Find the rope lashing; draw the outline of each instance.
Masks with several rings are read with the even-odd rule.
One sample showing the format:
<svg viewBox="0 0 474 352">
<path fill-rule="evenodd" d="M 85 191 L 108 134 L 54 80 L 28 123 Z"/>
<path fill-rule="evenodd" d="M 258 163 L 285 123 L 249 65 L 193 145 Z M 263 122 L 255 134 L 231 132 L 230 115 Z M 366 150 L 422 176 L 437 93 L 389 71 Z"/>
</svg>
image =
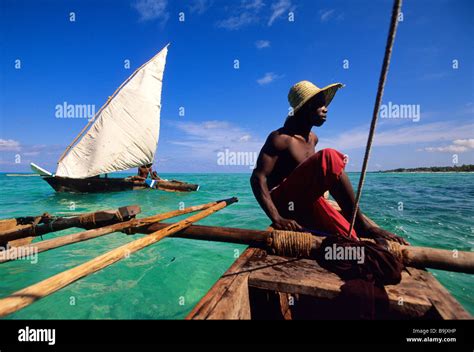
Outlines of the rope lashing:
<svg viewBox="0 0 474 352">
<path fill-rule="evenodd" d="M 80 224 L 85 225 L 90 225 L 91 223 L 94 225 L 96 225 L 95 213 L 86 213 L 88 214 L 81 215 L 79 218 L 79 220 Z"/>
<path fill-rule="evenodd" d="M 123 222 L 124 220 L 124 219 L 121 214 L 119 210 L 118 210 L 113 214 L 118 218 L 119 222 Z"/>
<path fill-rule="evenodd" d="M 45 212 L 40 216 L 35 217 L 32 223 L 31 224 L 30 233 L 34 236 L 36 237 L 36 226 L 41 223 L 48 223 L 52 218 L 52 217 L 49 213 Z"/>
<path fill-rule="evenodd" d="M 403 251 L 400 245 L 400 244 L 397 243 L 392 241 L 387 241 L 388 245 L 388 249 L 391 254 L 393 254 L 402 264 L 404 261 L 404 256 Z"/>
<path fill-rule="evenodd" d="M 397 28 L 399 15 L 401 11 L 402 0 L 395 0 L 393 5 L 392 14 L 385 52 L 380 78 L 379 77 L 378 89 L 370 129 L 361 173 L 354 207 L 351 220 L 350 228 L 348 234 L 351 235 L 354 226 L 364 183 L 374 135 L 378 118 L 378 115 L 382 99 L 386 80 L 390 63 L 391 55 Z"/>
<path fill-rule="evenodd" d="M 309 233 L 289 231 L 279 230 L 274 230 L 271 235 L 272 239 L 272 248 L 275 254 L 280 256 L 295 257 L 302 257 L 309 258 L 311 253 L 313 236 Z"/>
</svg>

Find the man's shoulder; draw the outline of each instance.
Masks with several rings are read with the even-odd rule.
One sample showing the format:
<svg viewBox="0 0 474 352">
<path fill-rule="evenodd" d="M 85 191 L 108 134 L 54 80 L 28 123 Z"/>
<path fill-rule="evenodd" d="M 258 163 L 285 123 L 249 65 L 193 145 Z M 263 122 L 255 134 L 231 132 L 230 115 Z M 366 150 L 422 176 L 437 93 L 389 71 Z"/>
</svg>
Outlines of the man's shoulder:
<svg viewBox="0 0 474 352">
<path fill-rule="evenodd" d="M 319 139 L 317 135 L 313 132 L 311 131 L 310 133 L 310 137 L 313 141 L 315 145 L 318 143 Z"/>
<path fill-rule="evenodd" d="M 291 139 L 290 135 L 286 134 L 282 128 L 273 131 L 268 135 L 266 144 L 267 144 L 277 149 L 286 149 Z"/>
</svg>

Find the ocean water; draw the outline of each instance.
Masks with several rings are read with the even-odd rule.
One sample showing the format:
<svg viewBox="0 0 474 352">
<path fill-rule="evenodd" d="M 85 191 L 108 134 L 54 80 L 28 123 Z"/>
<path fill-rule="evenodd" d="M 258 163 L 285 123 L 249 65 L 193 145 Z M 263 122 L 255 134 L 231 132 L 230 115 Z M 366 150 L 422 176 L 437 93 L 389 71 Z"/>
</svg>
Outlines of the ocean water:
<svg viewBox="0 0 474 352">
<path fill-rule="evenodd" d="M 19 319 L 181 319 L 185 316 L 246 247 L 241 245 L 173 238 L 169 238 L 133 254 L 128 258 L 78 281 L 7 318 Z M 56 193 L 39 177 L 13 177 L 0 174 L 0 218 L 36 215 L 46 212 L 59 215 L 113 208 L 126 205 L 139 204 L 142 210 L 140 217 L 177 209 L 182 201 L 186 207 L 233 196 L 239 197 L 239 202 L 199 222 L 200 224 L 259 229 L 269 226 L 269 221 L 254 199 L 248 182 L 249 174 L 196 174 L 162 175 L 169 179 L 174 178 L 201 185 L 200 191 L 191 193 L 172 193 L 150 190 L 95 194 L 74 194 Z M 474 246 L 474 176 L 466 173 L 448 174 L 392 174 L 370 173 L 367 177 L 361 204 L 362 210 L 381 226 L 405 237 L 414 245 L 472 251 Z M 128 236 L 119 232 L 91 240 L 40 253 L 38 262 L 16 261 L 0 264 L 0 297 L 4 297 L 18 290 L 82 263 L 143 235 Z M 470 313 L 474 315 L 474 275 L 432 271 L 442 284 L 453 294 Z M 78 231 L 77 228 L 43 236 L 47 239 Z M 354 185 L 358 180 L 358 174 L 354 173 L 349 175 Z"/>
</svg>

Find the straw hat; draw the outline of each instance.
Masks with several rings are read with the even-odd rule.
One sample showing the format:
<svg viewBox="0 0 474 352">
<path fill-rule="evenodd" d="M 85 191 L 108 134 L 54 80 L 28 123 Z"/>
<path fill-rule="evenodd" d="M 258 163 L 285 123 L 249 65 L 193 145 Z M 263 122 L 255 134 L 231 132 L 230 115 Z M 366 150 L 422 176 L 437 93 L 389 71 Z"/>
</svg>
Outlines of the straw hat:
<svg viewBox="0 0 474 352">
<path fill-rule="evenodd" d="M 316 95 L 320 93 L 324 94 L 325 101 L 325 105 L 328 106 L 332 100 L 338 89 L 345 85 L 338 83 L 331 84 L 323 88 L 318 87 L 312 83 L 304 80 L 299 82 L 292 86 L 289 92 L 288 96 L 288 100 L 290 105 L 293 109 L 293 113 L 295 113 L 307 102 Z"/>
</svg>

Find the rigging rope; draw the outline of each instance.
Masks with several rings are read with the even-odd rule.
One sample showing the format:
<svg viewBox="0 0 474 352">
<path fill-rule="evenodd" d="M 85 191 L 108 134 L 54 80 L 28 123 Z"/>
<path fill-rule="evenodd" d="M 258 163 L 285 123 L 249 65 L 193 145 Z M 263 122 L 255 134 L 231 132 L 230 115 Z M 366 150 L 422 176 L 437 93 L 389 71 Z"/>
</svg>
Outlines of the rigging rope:
<svg viewBox="0 0 474 352">
<path fill-rule="evenodd" d="M 392 14 L 385 52 L 380 78 L 379 79 L 378 88 L 372 119 L 369 134 L 365 151 L 365 154 L 357 191 L 356 198 L 351 220 L 350 228 L 348 234 L 351 235 L 354 226 L 364 183 L 374 135 L 378 118 L 378 115 L 382 99 L 392 51 L 397 29 L 399 15 L 401 11 L 402 0 L 395 0 L 393 5 Z"/>
<path fill-rule="evenodd" d="M 296 257 L 300 257 L 309 258 L 311 252 L 313 240 L 313 236 L 309 233 L 288 231 L 282 230 L 274 230 L 272 233 L 272 242 L 271 246 L 275 254 L 281 256 Z"/>
</svg>

